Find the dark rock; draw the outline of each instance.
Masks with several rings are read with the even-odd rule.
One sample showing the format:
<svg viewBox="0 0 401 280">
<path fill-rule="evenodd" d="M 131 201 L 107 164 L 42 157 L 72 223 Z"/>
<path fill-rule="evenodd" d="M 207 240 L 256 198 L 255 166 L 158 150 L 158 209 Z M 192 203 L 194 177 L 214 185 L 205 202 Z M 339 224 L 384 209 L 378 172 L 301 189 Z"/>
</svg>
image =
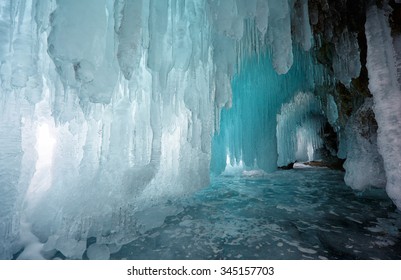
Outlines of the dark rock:
<svg viewBox="0 0 401 280">
<path fill-rule="evenodd" d="M 293 169 L 294 163 L 291 163 L 285 166 L 281 166 L 277 168 L 284 170 L 288 170 Z"/>
</svg>

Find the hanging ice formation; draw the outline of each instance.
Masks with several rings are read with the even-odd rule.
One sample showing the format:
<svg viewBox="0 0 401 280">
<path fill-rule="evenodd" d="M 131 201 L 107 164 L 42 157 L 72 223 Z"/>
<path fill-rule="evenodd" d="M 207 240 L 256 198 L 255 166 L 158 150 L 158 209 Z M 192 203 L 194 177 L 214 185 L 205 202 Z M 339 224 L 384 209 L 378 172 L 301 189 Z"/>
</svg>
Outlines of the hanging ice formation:
<svg viewBox="0 0 401 280">
<path fill-rule="evenodd" d="M 387 181 L 386 186 L 386 190 L 388 194 L 399 208 L 401 208 L 401 157 L 401 125 L 401 37 L 398 33 L 393 39 L 388 20 L 388 16 L 390 12 L 390 7 L 386 4 L 383 10 L 373 6 L 368 10 L 365 28 L 368 47 L 368 54 L 367 67 L 369 71 L 369 88 L 372 93 L 374 103 L 373 108 L 378 126 L 377 137 L 377 142 L 378 150 L 383 159 L 383 164 Z"/>
<path fill-rule="evenodd" d="M 135 237 L 135 231 L 145 231 L 162 223 L 165 216 L 180 210 L 171 206 L 155 207 L 158 202 L 208 185 L 210 171 L 219 173 L 224 170 L 227 157 L 234 161 L 242 160 L 249 167 L 255 163 L 266 172 L 296 159 L 311 159 L 315 150 L 320 146 L 319 132 L 324 114 L 333 127 L 337 126 L 338 110 L 332 99 L 325 107 L 313 93 L 321 84 L 329 83 L 323 66 L 318 66 L 309 52 L 313 44 L 307 0 L 167 0 L 93 0 L 71 1 L 12 0 L 0 2 L 0 227 L 0 259 L 9 258 L 21 251 L 20 258 L 39 258 L 58 251 L 68 258 L 82 258 L 83 254 L 105 258 Z M 379 126 L 378 137 L 379 154 L 383 157 L 388 192 L 400 208 L 401 190 L 395 185 L 399 178 L 399 145 L 396 122 L 385 110 L 388 106 L 399 106 L 400 81 L 399 70 L 389 64 L 390 55 L 400 57 L 400 40 L 390 40 L 383 11 L 371 9 L 368 14 L 367 34 L 371 55 L 368 66 L 372 81 L 377 80 L 383 68 L 391 74 L 385 83 L 371 83 Z M 346 31 L 335 48 L 344 54 L 334 60 L 336 77 L 345 84 L 359 74 L 358 51 L 355 34 Z M 86 248 L 89 237 L 96 238 L 96 243 Z M 388 150 L 387 143 L 393 143 L 392 150 Z"/>
</svg>

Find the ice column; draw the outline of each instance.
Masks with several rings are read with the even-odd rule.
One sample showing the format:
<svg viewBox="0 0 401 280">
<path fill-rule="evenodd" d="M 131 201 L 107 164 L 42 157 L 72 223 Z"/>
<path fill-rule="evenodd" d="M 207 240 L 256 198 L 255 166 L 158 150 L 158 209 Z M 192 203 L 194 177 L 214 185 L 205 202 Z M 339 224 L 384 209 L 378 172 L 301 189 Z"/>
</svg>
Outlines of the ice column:
<svg viewBox="0 0 401 280">
<path fill-rule="evenodd" d="M 367 19 L 365 27 L 368 46 L 367 62 L 367 66 L 369 73 L 369 88 L 373 95 L 374 106 L 373 108 L 378 125 L 378 135 L 377 139 L 379 152 L 383 159 L 384 166 L 387 181 L 386 190 L 389 196 L 400 209 L 401 207 L 401 145 L 401 85 L 398 80 L 396 68 L 396 63 L 400 63 L 395 48 L 388 21 L 388 8 L 386 5 L 383 10 L 373 6 L 367 11 Z"/>
</svg>

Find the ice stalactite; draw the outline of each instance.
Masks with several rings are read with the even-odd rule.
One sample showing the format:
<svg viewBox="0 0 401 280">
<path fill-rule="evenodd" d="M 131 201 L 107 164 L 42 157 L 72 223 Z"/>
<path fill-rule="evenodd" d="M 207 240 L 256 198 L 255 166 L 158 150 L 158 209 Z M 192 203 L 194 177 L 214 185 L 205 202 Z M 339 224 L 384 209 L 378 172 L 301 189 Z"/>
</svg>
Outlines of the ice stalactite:
<svg viewBox="0 0 401 280">
<path fill-rule="evenodd" d="M 338 107 L 335 101 L 333 96 L 329 94 L 327 97 L 326 116 L 329 123 L 333 128 L 338 129 L 338 120 L 339 116 Z"/>
<path fill-rule="evenodd" d="M 291 20 L 292 24 L 292 28 L 294 36 L 295 41 L 301 45 L 304 51 L 309 51 L 312 46 L 313 37 L 311 27 L 309 22 L 310 22 L 308 7 L 308 0 L 302 0 L 300 1 L 295 1 L 294 6 L 292 18 Z"/>
<path fill-rule="evenodd" d="M 118 69 L 114 56 L 114 37 L 112 5 L 105 0 L 100 1 L 92 0 L 86 0 L 81 2 L 73 2 L 57 1 L 57 6 L 51 15 L 51 27 L 47 41 L 48 52 L 54 63 L 58 74 L 65 88 L 75 89 L 74 93 L 78 94 L 81 102 L 110 103 L 111 97 L 118 78 Z M 68 121 L 70 116 L 64 116 L 64 121 Z M 57 108 L 61 113 L 62 108 Z M 59 105 L 63 106 L 63 102 Z"/>
<path fill-rule="evenodd" d="M 399 81 L 400 76 L 397 67 L 400 60 L 399 56 L 400 50 L 397 44 L 397 40 L 393 40 L 388 20 L 389 8 L 386 4 L 382 10 L 373 5 L 367 12 L 367 20 L 365 25 L 368 48 L 368 55 L 367 66 L 369 73 L 369 88 L 373 95 L 374 104 L 373 109 L 377 121 L 378 127 L 377 143 L 379 152 L 382 157 L 387 181 L 386 188 L 387 193 L 397 206 L 401 209 L 401 189 L 400 185 L 401 177 L 401 160 L 400 156 L 401 152 L 401 109 L 401 85 Z"/>
<path fill-rule="evenodd" d="M 269 20 L 268 39 L 272 49 L 272 61 L 274 69 L 280 74 L 284 74 L 288 72 L 291 67 L 293 63 L 292 41 L 291 30 L 291 13 L 290 4 L 293 1 L 281 1 L 269 0 Z M 310 23 L 305 23 L 308 25 Z"/>
<path fill-rule="evenodd" d="M 339 39 L 335 45 L 335 54 L 333 58 L 333 66 L 334 76 L 339 80 L 345 85 L 349 87 L 351 82 L 351 79 L 359 77 L 361 69 L 359 46 L 357 38 L 357 34 L 349 31 L 346 28 L 342 33 Z"/>
</svg>

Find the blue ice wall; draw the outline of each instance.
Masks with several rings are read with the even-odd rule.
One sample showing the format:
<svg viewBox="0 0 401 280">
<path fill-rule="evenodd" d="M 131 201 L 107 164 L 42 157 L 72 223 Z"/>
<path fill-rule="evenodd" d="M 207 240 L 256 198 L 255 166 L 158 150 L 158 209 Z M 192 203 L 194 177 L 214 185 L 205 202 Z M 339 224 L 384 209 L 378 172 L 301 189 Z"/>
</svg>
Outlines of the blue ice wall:
<svg viewBox="0 0 401 280">
<path fill-rule="evenodd" d="M 328 82 L 325 70 L 317 64 L 311 54 L 302 50 L 297 46 L 293 46 L 294 63 L 291 69 L 285 74 L 279 75 L 272 66 L 272 56 L 268 51 L 260 54 L 253 54 L 242 62 L 240 71 L 234 77 L 232 81 L 233 97 L 232 107 L 223 109 L 221 113 L 220 130 L 215 134 L 212 145 L 211 173 L 219 174 L 225 169 L 227 156 L 234 162 L 242 160 L 245 165 L 249 167 L 256 166 L 266 171 L 274 171 L 277 166 L 277 157 L 276 116 L 280 111 L 282 105 L 290 101 L 297 92 L 304 91 L 313 92 L 317 86 Z"/>
</svg>

